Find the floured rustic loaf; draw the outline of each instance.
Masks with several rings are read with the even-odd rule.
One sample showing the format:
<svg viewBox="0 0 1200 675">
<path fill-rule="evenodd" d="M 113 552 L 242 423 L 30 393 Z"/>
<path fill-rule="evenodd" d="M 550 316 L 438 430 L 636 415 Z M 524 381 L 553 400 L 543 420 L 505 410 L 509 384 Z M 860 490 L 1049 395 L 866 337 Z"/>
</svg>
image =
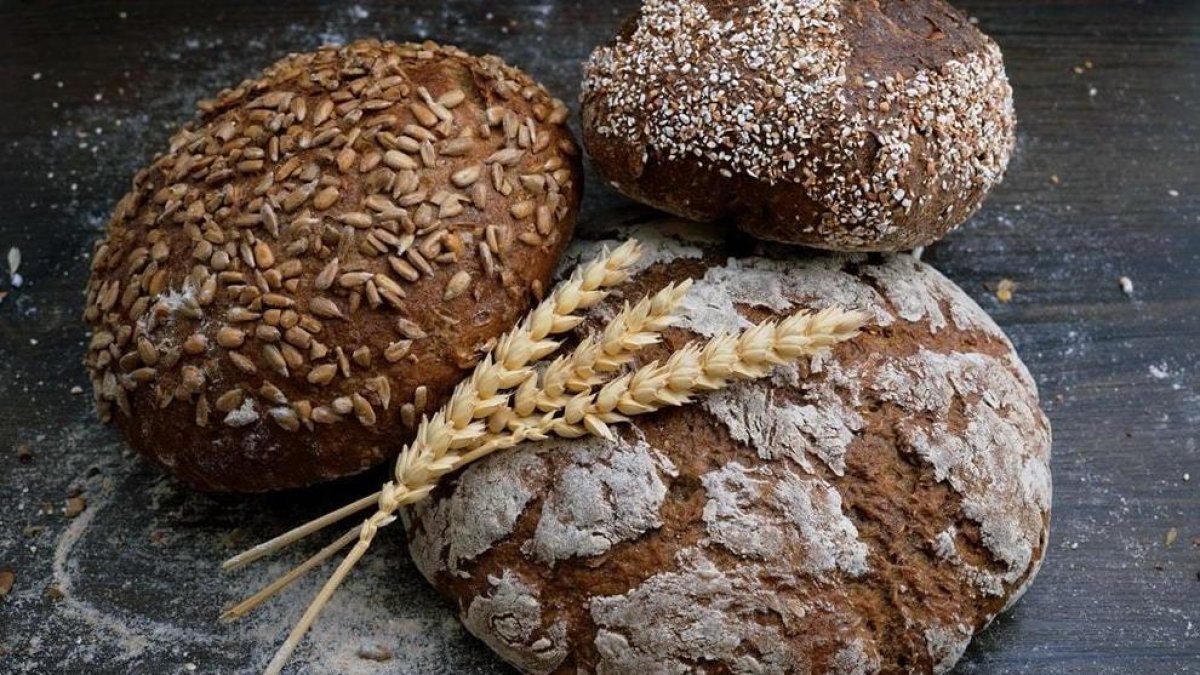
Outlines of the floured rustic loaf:
<svg viewBox="0 0 1200 675">
<path fill-rule="evenodd" d="M 837 346 L 830 357 L 704 398 L 695 405 L 636 418 L 615 443 L 594 438 L 523 446 L 472 465 L 406 514 L 412 556 L 426 577 L 459 605 L 465 626 L 506 660 L 528 673 L 826 673 L 943 672 L 955 664 L 975 633 L 1016 600 L 1033 579 L 1045 550 L 1051 497 L 1050 432 L 1032 380 L 1003 333 L 971 299 L 936 271 L 910 257 L 816 256 L 782 260 L 731 258 L 721 244 L 688 242 L 642 230 L 651 257 L 624 294 L 631 299 L 688 276 L 697 280 L 683 307 L 684 321 L 669 333 L 669 347 L 804 307 L 821 308 L 835 303 L 870 314 L 866 334 Z M 608 316 L 616 300 L 596 312 Z"/>
<path fill-rule="evenodd" d="M 200 104 L 201 118 L 173 136 L 169 149 L 135 177 L 132 191 L 119 203 L 94 257 L 85 317 L 94 330 L 87 356 L 101 418 L 114 417 L 133 446 L 194 487 L 227 490 L 262 490 L 298 486 L 353 473 L 386 459 L 402 445 L 424 411 L 437 408 L 460 378 L 543 291 L 571 232 L 582 185 L 577 149 L 565 124 L 567 108 L 526 75 L 493 56 L 475 57 L 450 46 L 366 41 L 285 57 L 261 75 Z"/>
<path fill-rule="evenodd" d="M 943 0 L 647 0 L 611 42 L 595 49 L 585 67 L 582 108 L 585 144 L 597 170 L 626 196 L 694 220 L 729 220 L 756 237 L 842 251 L 900 250 L 934 242 L 971 215 L 1004 173 L 1014 141 L 1013 99 L 998 46 Z"/>
</svg>

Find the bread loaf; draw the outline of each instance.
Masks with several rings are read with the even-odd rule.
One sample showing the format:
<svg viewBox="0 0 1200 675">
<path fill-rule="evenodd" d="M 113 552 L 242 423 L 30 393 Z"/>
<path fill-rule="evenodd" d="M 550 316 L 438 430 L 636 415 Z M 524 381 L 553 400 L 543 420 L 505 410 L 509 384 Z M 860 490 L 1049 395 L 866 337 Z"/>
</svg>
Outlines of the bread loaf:
<svg viewBox="0 0 1200 675">
<path fill-rule="evenodd" d="M 632 198 L 689 219 L 730 221 L 755 237 L 841 251 L 896 251 L 931 243 L 968 218 L 1003 175 L 1014 141 L 1012 100 L 999 47 L 943 0 L 682 0 L 647 0 L 610 43 L 597 48 L 586 63 L 582 107 L 585 144 L 596 168 L 616 188 Z"/>
<path fill-rule="evenodd" d="M 120 201 L 94 256 L 84 317 L 94 330 L 86 357 L 102 419 L 114 418 L 133 446 L 194 487 L 208 489 L 253 491 L 299 486 L 356 472 L 384 460 L 400 447 L 422 412 L 436 407 L 494 339 L 513 324 L 543 290 L 570 235 L 582 187 L 577 149 L 565 124 L 568 109 L 529 77 L 493 56 L 476 57 L 449 46 L 364 41 L 286 57 L 261 75 L 200 104 L 200 118 L 174 135 L 169 148 L 134 178 L 131 192 Z"/>
<path fill-rule="evenodd" d="M 1039 408 L 1036 386 L 1001 330 L 957 286 L 911 256 L 818 256 L 790 259 L 734 258 L 719 244 L 663 238 L 646 244 L 655 254 L 625 292 L 629 299 L 686 277 L 696 278 L 680 323 L 654 358 L 697 338 L 805 307 L 840 305 L 869 313 L 867 333 L 835 347 L 829 357 L 706 397 L 695 404 L 635 418 L 614 443 L 592 438 L 523 446 L 469 466 L 404 515 L 413 558 L 425 576 L 458 605 L 465 626 L 507 661 L 526 673 L 830 673 L 943 672 L 955 664 L 974 634 L 1017 599 L 1033 579 L 1045 550 L 1051 497 L 1049 424 Z M 596 314 L 612 313 L 614 300 Z"/>
</svg>

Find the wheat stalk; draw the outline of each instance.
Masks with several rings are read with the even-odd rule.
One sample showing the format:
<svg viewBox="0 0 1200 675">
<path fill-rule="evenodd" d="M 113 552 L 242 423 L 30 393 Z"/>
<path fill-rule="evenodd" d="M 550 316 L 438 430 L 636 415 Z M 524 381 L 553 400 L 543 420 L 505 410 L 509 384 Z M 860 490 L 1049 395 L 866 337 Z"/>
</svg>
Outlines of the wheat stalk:
<svg viewBox="0 0 1200 675">
<path fill-rule="evenodd" d="M 499 339 L 497 345 L 474 370 L 471 377 L 460 384 L 443 410 L 484 410 L 481 399 L 494 398 L 503 384 L 514 385 L 523 382 L 531 371 L 524 367 L 538 354 L 543 358 L 557 348 L 557 343 L 546 340 L 549 335 L 567 332 L 584 320 L 577 312 L 595 305 L 606 297 L 610 289 L 627 279 L 629 270 L 641 256 L 641 245 L 635 240 L 629 240 L 610 253 L 606 248 L 597 258 L 576 268 L 568 279 L 562 283 L 515 327 Z M 225 561 L 222 566 L 226 571 L 234 570 L 277 551 L 331 524 L 378 503 L 381 492 L 377 492 L 261 544 Z M 421 433 L 427 433 L 428 420 L 422 420 Z M 444 414 L 437 422 L 445 429 L 447 420 Z M 405 455 L 415 447 L 415 443 L 405 448 Z M 467 430 L 457 429 L 458 433 L 465 434 Z"/>
<path fill-rule="evenodd" d="M 669 286 L 631 306 L 626 304 L 598 336 L 587 337 L 570 354 L 556 358 L 539 373 L 532 366 L 556 351 L 559 345 L 548 337 L 570 330 L 583 321 L 575 312 L 600 302 L 609 287 L 624 280 L 639 251 L 631 241 L 609 255 L 580 268 L 508 334 L 458 387 L 442 410 L 422 420 L 415 439 L 398 457 L 393 479 L 377 493 L 227 561 L 227 568 L 241 565 L 277 549 L 351 513 L 367 508 L 374 497 L 378 511 L 288 574 L 224 614 L 224 618 L 238 617 L 358 538 L 356 543 L 306 610 L 265 671 L 277 674 L 338 586 L 369 547 L 378 530 L 394 521 L 397 508 L 428 497 L 442 476 L 494 452 L 530 440 L 542 440 L 553 435 L 572 438 L 590 434 L 612 439 L 611 424 L 627 421 L 630 416 L 688 403 L 695 394 L 722 388 L 735 380 L 763 377 L 772 367 L 815 353 L 856 335 L 866 316 L 833 308 L 816 313 L 801 312 L 777 322 L 763 322 L 737 334 L 721 334 L 704 344 L 692 343 L 673 353 L 664 363 L 651 363 L 622 376 L 612 376 L 632 361 L 636 352 L 660 339 L 691 281 Z"/>
</svg>

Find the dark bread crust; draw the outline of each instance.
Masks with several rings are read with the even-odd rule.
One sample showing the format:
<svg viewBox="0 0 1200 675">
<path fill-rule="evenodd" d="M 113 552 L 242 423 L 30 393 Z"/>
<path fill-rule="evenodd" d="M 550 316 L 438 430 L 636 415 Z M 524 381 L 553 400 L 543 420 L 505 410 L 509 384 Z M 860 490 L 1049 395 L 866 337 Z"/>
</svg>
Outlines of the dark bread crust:
<svg viewBox="0 0 1200 675">
<path fill-rule="evenodd" d="M 705 61 L 703 57 L 725 43 L 705 43 L 698 54 L 679 58 L 679 63 L 696 62 L 688 74 L 654 67 L 671 57 L 657 53 L 655 36 L 664 34 L 699 45 L 696 22 L 663 19 L 671 10 L 648 15 L 653 2 L 628 20 L 612 43 L 595 51 L 587 66 L 582 106 L 584 142 L 599 173 L 627 196 L 682 217 L 703 221 L 727 220 L 758 238 L 842 251 L 902 250 L 934 242 L 974 213 L 992 186 L 1000 180 L 1013 144 L 1011 97 L 998 48 L 959 12 L 940 0 L 854 0 L 822 4 L 826 15 L 790 37 L 793 47 L 780 47 L 778 29 L 752 44 L 784 63 L 814 54 L 836 54 L 826 66 L 796 77 L 760 64 L 750 68 L 740 55 Z M 713 22 L 728 20 L 750 32 L 757 1 L 687 3 L 705 7 Z M 694 122 L 712 102 L 731 99 L 755 111 L 736 123 Z M 805 135 L 785 140 L 737 127 L 751 124 L 804 127 Z M 795 102 L 781 103 L 782 97 L 824 77 L 843 77 L 839 84 L 800 94 Z M 713 72 L 738 74 L 739 84 L 723 91 L 705 81 Z M 693 115 L 691 126 L 661 111 L 679 108 Z M 780 93 L 767 90 L 771 82 L 783 82 Z M 928 83 L 929 91 L 905 92 Z M 836 29 L 836 39 L 822 36 Z"/>
<path fill-rule="evenodd" d="M 529 77 L 494 57 L 475 57 L 448 46 L 364 42 L 287 57 L 253 79 L 200 104 L 201 118 L 173 137 L 171 149 L 135 177 L 133 190 L 117 206 L 104 241 L 97 245 L 85 317 L 97 335 L 87 355 L 102 418 L 114 417 L 133 447 L 194 488 L 257 491 L 301 486 L 358 472 L 395 455 L 422 412 L 436 408 L 495 338 L 514 324 L 545 288 L 572 231 L 582 189 L 580 158 L 565 122 L 568 110 Z M 310 192 L 299 205 L 287 200 L 304 189 Z M 205 341 L 189 353 L 185 340 Z"/>
<path fill-rule="evenodd" d="M 847 408 L 862 415 L 840 467 L 833 461 L 800 462 L 783 451 L 787 434 L 779 425 L 762 427 L 777 440 L 766 445 L 733 437 L 729 421 L 701 403 L 637 418 L 615 446 L 574 441 L 519 449 L 484 461 L 440 485 L 430 500 L 406 514 L 411 550 L 423 574 L 459 606 L 468 628 L 519 669 L 535 673 L 666 672 L 677 666 L 707 673 L 732 673 L 738 658 L 753 659 L 765 672 L 860 673 L 942 672 L 952 666 L 971 637 L 1021 594 L 1032 579 L 1044 552 L 1049 518 L 1049 487 L 1030 478 L 1047 469 L 1049 426 L 1037 406 L 1036 392 L 1004 336 L 989 322 L 976 324 L 965 312 L 949 326 L 943 322 L 965 298 L 957 289 L 942 297 L 938 315 L 903 320 L 912 310 L 886 279 L 892 271 L 911 269 L 899 282 L 937 286 L 947 282 L 917 263 L 857 257 L 845 259 L 839 269 L 880 294 L 881 308 L 893 319 L 838 347 L 819 369 L 799 367 L 799 386 L 775 382 L 750 385 L 768 391 L 770 406 L 815 406 L 819 418 L 838 419 Z M 811 555 L 785 546 L 766 557 L 735 550 L 707 523 L 717 509 L 712 477 L 737 464 L 759 480 L 760 492 L 743 496 L 739 518 L 764 517 L 766 503 L 794 476 L 831 488 L 865 553 L 866 573 L 856 573 L 854 564 L 810 570 Z M 985 386 L 962 385 L 942 413 L 924 409 L 883 375 L 920 363 L 923 354 L 990 362 L 1016 390 L 987 392 L 1004 403 L 983 403 Z M 653 470 L 665 490 L 653 504 L 657 520 L 622 533 L 603 519 L 589 521 L 590 501 L 634 513 L 643 503 L 638 481 L 606 482 L 604 476 L 627 466 L 636 446 L 663 458 Z M 622 289 L 627 300 L 687 277 L 702 279 L 709 270 L 739 265 L 721 247 L 700 258 L 675 260 L 646 269 Z M 991 424 L 977 410 L 993 405 L 1014 419 L 993 428 L 1007 434 L 1025 413 L 1030 425 L 998 447 L 956 446 L 953 439 L 972 437 L 970 427 Z M 559 522 L 586 536 L 610 538 L 598 552 L 544 558 L 545 530 Z M 939 452 L 966 459 L 981 451 L 1020 459 L 970 485 L 956 481 Z M 832 282 L 816 281 L 813 289 L 782 289 L 803 304 L 825 306 L 841 295 Z M 997 519 L 1014 525 L 1029 548 L 1027 559 L 1013 559 L 996 538 Z M 663 346 L 648 350 L 643 359 L 661 358 L 699 335 L 688 327 L 671 329 Z M 728 586 L 732 591 L 700 592 L 671 606 L 663 581 L 674 576 L 684 579 L 673 591 Z M 663 660 L 650 664 L 613 651 L 613 644 L 664 652 Z M 932 371 L 912 374 L 934 390 L 964 374 Z M 832 516 L 800 539 L 816 542 L 837 532 Z M 798 263 L 801 278 L 818 278 L 837 267 L 816 260 L 812 269 Z M 777 314 L 761 306 L 738 304 L 737 311 L 751 321 Z M 936 428 L 947 434 L 930 456 L 919 439 Z M 708 575 L 688 575 L 697 550 L 714 566 Z M 568 492 L 587 494 L 569 520 L 562 504 Z M 639 628 L 629 622 L 640 601 L 653 618 Z M 509 523 L 506 499 L 528 495 Z M 744 519 L 740 525 L 767 538 L 774 520 L 757 527 Z M 976 508 L 985 493 L 995 499 L 982 517 Z M 658 582 L 661 605 L 646 601 Z M 738 644 L 724 652 L 717 633 Z M 592 480 L 608 489 L 590 497 Z M 816 437 L 813 445 L 829 448 L 831 440 Z M 657 633 L 677 636 L 655 643 Z M 538 609 L 522 617 L 518 607 Z"/>
</svg>

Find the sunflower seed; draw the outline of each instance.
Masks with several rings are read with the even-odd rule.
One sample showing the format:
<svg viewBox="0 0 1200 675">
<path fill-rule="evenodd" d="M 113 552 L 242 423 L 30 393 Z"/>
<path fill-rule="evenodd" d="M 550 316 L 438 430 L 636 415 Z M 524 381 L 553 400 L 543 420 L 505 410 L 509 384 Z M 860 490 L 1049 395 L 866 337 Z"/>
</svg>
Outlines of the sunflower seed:
<svg viewBox="0 0 1200 675">
<path fill-rule="evenodd" d="M 464 137 L 459 137 L 448 140 L 441 144 L 440 154 L 444 156 L 457 157 L 471 153 L 477 142 L 470 138 Z"/>
<path fill-rule="evenodd" d="M 355 228 L 368 228 L 372 226 L 373 220 L 370 214 L 363 212 L 347 212 L 336 216 L 336 219 L 344 224 L 349 225 Z"/>
<path fill-rule="evenodd" d="M 282 353 L 278 347 L 272 344 L 262 346 L 261 353 L 269 368 L 287 378 L 289 374 L 287 365 Z"/>
<path fill-rule="evenodd" d="M 478 252 L 484 268 L 485 274 L 490 277 L 495 275 L 495 263 L 490 249 L 485 241 L 478 242 Z"/>
<path fill-rule="evenodd" d="M 285 342 L 280 344 L 280 350 L 285 362 L 289 368 L 294 369 L 298 368 L 304 364 L 305 357 L 297 348 L 290 344 Z"/>
<path fill-rule="evenodd" d="M 383 158 L 383 155 L 373 149 L 364 154 L 359 162 L 359 171 L 362 173 L 369 173 L 379 165 Z"/>
<path fill-rule="evenodd" d="M 335 398 L 331 401 L 330 406 L 334 411 L 340 415 L 344 415 L 350 413 L 353 409 L 353 402 L 349 396 L 343 396 Z"/>
<path fill-rule="evenodd" d="M 158 362 L 160 354 L 158 348 L 145 337 L 139 337 L 137 341 L 137 351 L 142 362 L 148 366 L 154 366 Z"/>
<path fill-rule="evenodd" d="M 495 152 L 486 159 L 486 163 L 507 166 L 512 166 L 516 165 L 524 153 L 520 149 L 514 148 L 505 148 Z"/>
<path fill-rule="evenodd" d="M 327 363 L 316 366 L 310 371 L 306 377 L 307 381 L 312 384 L 326 385 L 329 384 L 337 373 L 337 365 Z"/>
<path fill-rule="evenodd" d="M 281 338 L 281 334 L 278 328 L 268 325 L 260 324 L 255 327 L 255 337 L 264 342 L 278 342 Z"/>
<path fill-rule="evenodd" d="M 351 356 L 355 363 L 364 368 L 369 368 L 372 361 L 372 356 L 370 348 L 364 345 L 359 347 L 353 351 Z"/>
<path fill-rule="evenodd" d="M 275 260 L 274 255 L 269 245 L 262 240 L 257 240 L 254 245 L 254 258 L 259 269 L 265 269 L 273 267 Z"/>
<path fill-rule="evenodd" d="M 460 270 L 451 278 L 444 289 L 443 300 L 451 300 L 463 294 L 470 286 L 472 279 L 471 275 L 464 270 Z"/>
<path fill-rule="evenodd" d="M 390 150 L 385 153 L 383 159 L 384 163 L 390 168 L 400 170 L 416 170 L 418 167 L 417 163 L 411 157 L 404 153 L 397 150 Z"/>
<path fill-rule="evenodd" d="M 295 302 L 292 298 L 282 294 L 274 293 L 266 293 L 261 297 L 262 304 L 270 308 L 286 308 L 294 306 Z"/>
<path fill-rule="evenodd" d="M 295 411 L 289 408 L 283 407 L 276 407 L 268 410 L 268 415 L 282 428 L 287 431 L 295 431 L 299 429 L 300 421 Z"/>
<path fill-rule="evenodd" d="M 339 268 L 339 261 L 337 257 L 333 257 L 325 266 L 317 276 L 314 281 L 314 287 L 318 290 L 326 290 L 331 287 L 338 274 Z"/>
<path fill-rule="evenodd" d="M 444 93 L 437 98 L 437 103 L 449 109 L 455 108 L 465 100 L 466 96 L 465 92 L 460 89 L 453 89 Z"/>
<path fill-rule="evenodd" d="M 307 349 L 311 343 L 312 336 L 308 331 L 298 326 L 293 326 L 284 333 L 283 339 L 289 343 L 295 346 L 303 349 Z"/>
<path fill-rule="evenodd" d="M 318 191 L 313 199 L 313 208 L 320 210 L 325 210 L 331 207 L 337 202 L 340 197 L 340 192 L 336 187 L 330 186 Z"/>
<path fill-rule="evenodd" d="M 407 339 L 390 343 L 384 351 L 384 358 L 390 363 L 394 363 L 404 358 L 410 352 L 413 341 Z"/>
<path fill-rule="evenodd" d="M 535 225 L 539 233 L 545 236 L 550 235 L 553 227 L 553 220 L 551 211 L 549 206 L 545 205 L 537 206 Z"/>
<path fill-rule="evenodd" d="M 143 367 L 134 370 L 130 373 L 130 377 L 136 382 L 148 382 L 154 380 L 157 376 L 157 369 L 150 367 Z"/>
<path fill-rule="evenodd" d="M 366 283 L 373 275 L 368 272 L 349 272 L 339 276 L 338 281 L 338 285 L 343 288 L 352 288 L 360 286 Z"/>
<path fill-rule="evenodd" d="M 377 416 L 372 406 L 366 398 L 355 392 L 351 397 L 354 413 L 359 422 L 365 426 L 373 426 L 377 420 Z"/>
<path fill-rule="evenodd" d="M 322 424 L 332 424 L 341 420 L 340 416 L 333 410 L 329 407 L 325 406 L 319 406 L 312 409 L 311 415 L 312 421 Z"/>
<path fill-rule="evenodd" d="M 182 345 L 182 351 L 189 355 L 197 355 L 206 351 L 208 344 L 207 337 L 197 333 L 186 338 Z"/>
<path fill-rule="evenodd" d="M 397 328 L 401 335 L 411 340 L 423 339 L 427 337 L 427 333 L 416 323 L 406 318 L 401 317 L 397 319 Z"/>
<path fill-rule="evenodd" d="M 246 334 L 242 331 L 231 327 L 222 327 L 217 333 L 216 339 L 219 345 L 227 349 L 236 349 L 244 344 Z"/>
<path fill-rule="evenodd" d="M 335 348 L 337 364 L 339 370 L 344 378 L 351 378 L 351 369 L 350 362 L 341 346 Z"/>
<path fill-rule="evenodd" d="M 427 107 L 419 103 L 414 103 L 410 104 L 410 109 L 413 115 L 419 123 L 426 127 L 430 127 L 434 125 L 438 122 L 438 117 Z"/>
<path fill-rule="evenodd" d="M 424 165 L 429 168 L 435 167 L 437 154 L 432 144 L 429 140 L 425 140 L 420 144 L 419 154 Z"/>
<path fill-rule="evenodd" d="M 309 310 L 318 316 L 326 318 L 343 318 L 343 314 L 337 304 L 333 301 L 324 297 L 317 296 L 310 299 L 308 305 Z"/>
<path fill-rule="evenodd" d="M 197 426 L 204 427 L 208 427 L 210 410 L 208 402 L 206 397 L 202 396 L 197 400 L 195 412 L 195 422 Z"/>
<path fill-rule="evenodd" d="M 238 388 L 229 390 L 216 399 L 214 406 L 218 411 L 228 413 L 240 407 L 245 399 L 244 392 Z"/>
<path fill-rule="evenodd" d="M 388 261 L 394 272 L 403 278 L 411 282 L 420 279 L 420 273 L 410 264 L 404 260 L 394 256 L 389 256 Z"/>
<path fill-rule="evenodd" d="M 270 382 L 264 382 L 259 390 L 259 394 L 264 398 L 274 403 L 282 405 L 287 403 L 286 395 L 280 389 Z"/>
<path fill-rule="evenodd" d="M 260 313 L 251 311 L 245 308 L 238 306 L 233 306 L 226 313 L 226 319 L 233 323 L 247 322 L 256 320 L 262 317 Z"/>
</svg>

